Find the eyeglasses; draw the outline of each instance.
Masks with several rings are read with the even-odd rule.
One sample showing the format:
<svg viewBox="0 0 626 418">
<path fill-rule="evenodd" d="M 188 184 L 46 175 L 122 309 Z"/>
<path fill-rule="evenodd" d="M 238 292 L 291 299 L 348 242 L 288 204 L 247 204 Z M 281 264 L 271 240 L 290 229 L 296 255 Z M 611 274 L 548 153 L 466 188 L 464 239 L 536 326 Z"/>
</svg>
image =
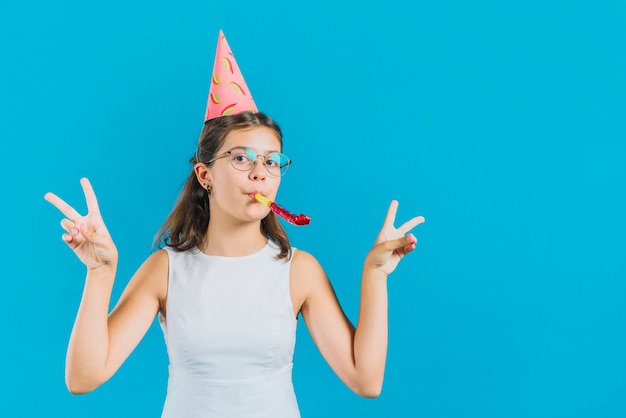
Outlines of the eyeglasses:
<svg viewBox="0 0 626 418">
<path fill-rule="evenodd" d="M 237 171 L 249 171 L 256 165 L 258 158 L 263 158 L 263 163 L 268 173 L 274 176 L 282 176 L 287 173 L 288 168 L 292 161 L 283 153 L 275 152 L 271 152 L 265 156 L 261 155 L 257 155 L 255 151 L 250 148 L 244 147 L 236 147 L 219 155 L 206 163 L 208 165 L 219 159 L 229 156 L 231 164 Z"/>
</svg>

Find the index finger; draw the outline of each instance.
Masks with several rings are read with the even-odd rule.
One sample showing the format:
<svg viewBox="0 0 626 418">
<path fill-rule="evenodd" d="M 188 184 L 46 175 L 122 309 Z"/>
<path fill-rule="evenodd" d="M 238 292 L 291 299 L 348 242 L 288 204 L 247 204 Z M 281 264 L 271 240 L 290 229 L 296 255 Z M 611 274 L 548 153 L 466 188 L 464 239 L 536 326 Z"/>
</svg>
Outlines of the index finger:
<svg viewBox="0 0 626 418">
<path fill-rule="evenodd" d="M 402 235 L 404 235 L 418 225 L 425 222 L 425 218 L 422 216 L 417 216 L 406 222 L 401 226 L 397 229 Z"/>
<path fill-rule="evenodd" d="M 86 178 L 81 178 L 80 182 L 84 193 L 87 205 L 88 211 L 90 213 L 99 214 L 99 209 L 97 199 L 94 191 L 89 180 Z"/>
<path fill-rule="evenodd" d="M 44 195 L 44 199 L 49 202 L 53 205 L 70 220 L 76 224 L 78 220 L 82 216 L 71 206 L 52 192 L 49 192 Z"/>
</svg>

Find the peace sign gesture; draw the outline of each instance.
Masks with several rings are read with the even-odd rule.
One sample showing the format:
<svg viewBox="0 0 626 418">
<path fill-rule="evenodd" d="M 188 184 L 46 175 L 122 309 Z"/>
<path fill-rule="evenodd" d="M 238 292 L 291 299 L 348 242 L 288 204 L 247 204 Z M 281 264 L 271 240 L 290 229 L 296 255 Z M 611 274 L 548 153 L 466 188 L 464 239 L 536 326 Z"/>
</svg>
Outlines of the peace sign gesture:
<svg viewBox="0 0 626 418">
<path fill-rule="evenodd" d="M 403 224 L 398 228 L 394 227 L 395 220 L 398 206 L 398 202 L 394 199 L 390 205 L 388 210 L 382 227 L 376 239 L 373 247 L 370 251 L 366 259 L 366 264 L 378 270 L 387 275 L 393 272 L 403 256 L 414 250 L 417 241 L 416 237 L 412 234 L 404 235 L 415 227 L 425 221 L 424 216 L 418 216 L 411 219 Z"/>
<path fill-rule="evenodd" d="M 88 212 L 85 216 L 80 215 L 75 209 L 53 193 L 46 193 L 44 198 L 62 212 L 65 217 L 60 224 L 66 232 L 61 237 L 89 269 L 94 269 L 104 266 L 111 265 L 116 266 L 118 254 L 116 248 L 101 216 L 95 194 L 88 178 L 82 178 L 80 182 L 85 196 Z"/>
</svg>

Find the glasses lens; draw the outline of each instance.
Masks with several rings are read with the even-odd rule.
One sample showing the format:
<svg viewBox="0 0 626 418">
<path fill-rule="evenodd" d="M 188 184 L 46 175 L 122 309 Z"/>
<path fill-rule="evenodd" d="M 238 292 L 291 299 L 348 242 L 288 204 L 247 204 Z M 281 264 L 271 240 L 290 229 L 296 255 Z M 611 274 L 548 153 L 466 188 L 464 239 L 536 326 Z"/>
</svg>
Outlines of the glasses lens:
<svg viewBox="0 0 626 418">
<path fill-rule="evenodd" d="M 248 171 L 255 165 L 257 158 L 255 151 L 249 148 L 237 148 L 230 151 L 231 155 L 231 163 L 234 168 L 240 171 Z M 263 158 L 265 166 L 269 174 L 276 176 L 282 176 L 286 173 L 291 162 L 288 157 L 284 154 L 276 152 L 272 152 Z"/>
<path fill-rule="evenodd" d="M 231 151 L 231 163 L 234 168 L 240 171 L 246 171 L 250 169 L 254 165 L 254 161 L 257 159 L 255 155 L 252 160 L 247 150 L 241 149 L 236 149 Z"/>
<path fill-rule="evenodd" d="M 250 148 L 245 148 L 245 152 L 253 164 L 257 159 L 257 155 L 255 151 Z"/>
<path fill-rule="evenodd" d="M 274 175 L 280 176 L 284 175 L 287 171 L 291 161 L 289 159 L 285 154 L 279 153 L 274 152 L 269 154 L 266 158 L 266 165 L 270 173 Z"/>
</svg>

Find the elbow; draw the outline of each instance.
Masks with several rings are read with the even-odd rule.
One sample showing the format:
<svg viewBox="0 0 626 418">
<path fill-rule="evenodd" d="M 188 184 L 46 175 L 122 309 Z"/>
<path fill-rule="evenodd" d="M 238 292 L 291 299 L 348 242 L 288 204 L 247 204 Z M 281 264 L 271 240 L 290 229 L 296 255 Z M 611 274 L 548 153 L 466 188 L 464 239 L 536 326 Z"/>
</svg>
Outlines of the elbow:
<svg viewBox="0 0 626 418">
<path fill-rule="evenodd" d="M 362 395 L 363 397 L 372 399 L 377 398 L 380 396 L 381 392 L 381 390 L 379 390 L 375 391 L 367 392 Z"/>
<path fill-rule="evenodd" d="M 384 371 L 363 370 L 355 374 L 351 380 L 346 381 L 347 384 L 354 393 L 363 398 L 376 398 L 380 396 L 382 391 L 384 379 Z"/>
<path fill-rule="evenodd" d="M 69 392 L 74 395 L 80 395 L 89 393 L 93 390 L 89 390 L 85 388 L 77 386 L 72 386 L 68 384 L 67 387 Z"/>
<path fill-rule="evenodd" d="M 66 386 L 68 390 L 71 394 L 77 395 L 86 394 L 91 392 L 95 390 L 99 385 L 93 383 L 89 384 L 85 382 L 81 382 L 73 380 L 66 379 Z"/>
<path fill-rule="evenodd" d="M 381 380 L 374 382 L 369 382 L 358 385 L 358 386 L 354 391 L 356 394 L 364 398 L 375 398 L 379 397 L 382 391 L 383 382 Z"/>
<path fill-rule="evenodd" d="M 65 382 L 66 386 L 68 390 L 71 394 L 78 395 L 90 393 L 100 386 L 102 382 L 96 379 L 90 378 L 85 377 L 87 376 L 74 376 L 66 373 Z"/>
<path fill-rule="evenodd" d="M 361 389 L 358 393 L 361 397 L 373 399 L 379 397 L 382 391 L 382 386 L 377 386 L 379 387 L 374 387 Z"/>
</svg>

